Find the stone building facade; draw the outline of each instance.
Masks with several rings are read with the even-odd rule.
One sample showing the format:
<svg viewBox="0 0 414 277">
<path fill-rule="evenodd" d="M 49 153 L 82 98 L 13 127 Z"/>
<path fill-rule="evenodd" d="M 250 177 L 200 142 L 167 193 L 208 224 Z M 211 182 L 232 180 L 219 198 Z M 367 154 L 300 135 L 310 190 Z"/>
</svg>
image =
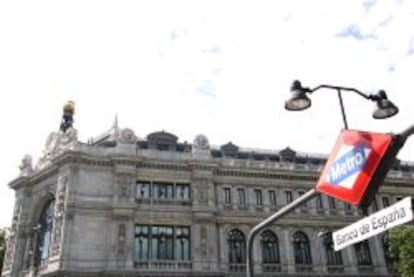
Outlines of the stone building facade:
<svg viewBox="0 0 414 277">
<path fill-rule="evenodd" d="M 240 148 L 231 142 L 221 146 L 211 146 L 206 136 L 198 135 L 192 144 L 179 142 L 177 137 L 164 131 L 152 133 L 144 139 L 138 139 L 131 129 L 121 129 L 115 124 L 110 130 L 99 137 L 86 143 L 79 142 L 74 128 L 52 133 L 48 138 L 42 158 L 33 167 L 30 155 L 24 158 L 21 167 L 21 175 L 8 185 L 16 192 L 15 206 L 2 276 L 244 276 L 247 234 L 253 226 L 305 192 L 314 187 L 325 161 L 325 157 L 298 153 L 288 148 L 281 151 L 268 151 Z M 354 207 L 324 196 L 314 198 L 261 233 L 256 239 L 254 247 L 254 271 L 261 276 L 392 276 L 392 263 L 388 260 L 386 237 L 380 236 L 334 253 L 330 239 L 321 233 L 338 229 L 359 219 L 362 213 Z M 380 209 L 392 204 L 405 196 L 414 195 L 414 166 L 404 163 L 395 163 L 370 210 Z"/>
</svg>

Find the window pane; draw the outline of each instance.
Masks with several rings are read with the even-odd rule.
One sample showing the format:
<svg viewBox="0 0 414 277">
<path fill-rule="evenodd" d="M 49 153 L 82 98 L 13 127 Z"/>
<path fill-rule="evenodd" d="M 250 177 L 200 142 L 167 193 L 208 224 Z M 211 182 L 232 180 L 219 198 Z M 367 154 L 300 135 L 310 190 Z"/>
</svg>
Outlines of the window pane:
<svg viewBox="0 0 414 277">
<path fill-rule="evenodd" d="M 135 228 L 134 255 L 134 260 L 137 261 L 148 260 L 149 258 L 149 235 L 148 231 L 149 227 L 147 226 L 136 226 Z"/>
<path fill-rule="evenodd" d="M 176 199 L 185 200 L 189 200 L 190 198 L 190 185 L 188 184 L 176 184 Z"/>
<path fill-rule="evenodd" d="M 150 182 L 146 182 L 138 181 L 136 184 L 136 197 L 139 198 L 150 198 Z"/>
<path fill-rule="evenodd" d="M 355 249 L 357 258 L 358 265 L 372 265 L 372 263 L 370 251 L 368 241 L 363 241 L 355 245 Z"/>
<path fill-rule="evenodd" d="M 285 191 L 286 203 L 291 203 L 293 199 L 292 198 L 292 192 L 290 191 Z"/>
<path fill-rule="evenodd" d="M 245 262 L 246 255 L 245 251 L 246 251 L 245 239 L 243 233 L 237 229 L 232 229 L 228 234 L 227 243 L 228 241 L 229 257 L 229 263 L 236 263 L 240 264 Z"/>
<path fill-rule="evenodd" d="M 334 251 L 333 243 L 332 239 L 332 235 L 331 233 L 327 233 L 321 237 L 322 241 L 324 245 L 327 263 L 327 265 L 341 265 L 343 264 L 342 260 L 342 256 L 340 251 Z"/>
<path fill-rule="evenodd" d="M 262 191 L 260 190 L 255 190 L 256 201 L 256 205 L 258 206 L 262 206 L 263 203 L 262 198 Z"/>
<path fill-rule="evenodd" d="M 330 197 L 328 198 L 329 200 L 329 205 L 330 209 L 336 209 L 336 203 L 334 198 Z"/>
<path fill-rule="evenodd" d="M 175 259 L 178 260 L 190 260 L 190 243 L 189 228 L 187 227 L 176 227 L 176 234 L 175 239 L 176 237 L 175 244 Z"/>
<path fill-rule="evenodd" d="M 309 240 L 307 236 L 302 232 L 296 232 L 293 236 L 293 244 L 295 259 L 295 263 L 298 264 L 312 264 L 310 246 Z"/>
<path fill-rule="evenodd" d="M 389 206 L 389 198 L 387 197 L 383 197 L 382 199 L 383 203 L 383 207 L 385 208 Z"/>
<path fill-rule="evenodd" d="M 157 183 L 153 183 L 154 194 L 154 198 L 161 199 L 173 199 L 173 184 L 169 183 L 163 183 L 159 182 Z"/>
<path fill-rule="evenodd" d="M 224 188 L 224 200 L 225 204 L 230 204 L 231 202 L 231 195 L 230 188 Z"/>
<path fill-rule="evenodd" d="M 275 191 L 269 191 L 269 197 L 270 203 L 272 206 L 276 206 L 277 205 L 277 201 Z"/>
<path fill-rule="evenodd" d="M 316 205 L 317 209 L 323 209 L 322 195 L 321 197 L 321 195 L 317 195 L 316 200 Z"/>
<path fill-rule="evenodd" d="M 277 236 L 272 231 L 268 230 L 267 230 L 262 233 L 261 243 L 262 249 L 262 257 L 263 263 L 280 263 L 280 259 L 278 241 Z"/>
<path fill-rule="evenodd" d="M 245 190 L 243 189 L 238 189 L 239 201 L 239 205 L 240 205 L 244 206 L 245 204 Z"/>
<path fill-rule="evenodd" d="M 50 254 L 51 243 L 53 239 L 53 227 L 54 209 L 55 201 L 50 199 L 45 205 L 41 214 L 39 222 L 40 228 L 38 232 L 38 241 L 35 265 L 37 266 L 39 265 L 43 266 L 47 264 L 48 258 Z"/>
</svg>

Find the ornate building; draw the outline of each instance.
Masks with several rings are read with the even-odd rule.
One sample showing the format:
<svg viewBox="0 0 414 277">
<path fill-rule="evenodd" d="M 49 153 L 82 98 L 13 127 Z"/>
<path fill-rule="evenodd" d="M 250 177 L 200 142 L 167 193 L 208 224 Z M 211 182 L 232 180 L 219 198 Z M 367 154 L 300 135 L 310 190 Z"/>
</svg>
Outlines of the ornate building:
<svg viewBox="0 0 414 277">
<path fill-rule="evenodd" d="M 131 129 L 120 129 L 117 123 L 103 135 L 84 144 L 78 141 L 76 131 L 69 121 L 62 123 L 61 129 L 49 136 L 42 158 L 33 168 L 30 156 L 23 158 L 20 176 L 8 185 L 16 191 L 15 207 L 2 276 L 244 276 L 247 234 L 252 227 L 314 186 L 325 162 L 325 157 L 298 153 L 288 148 L 281 151 L 266 151 L 240 148 L 231 142 L 218 147 L 211 146 L 206 136 L 198 135 L 192 144 L 179 142 L 175 135 L 163 131 L 150 134 L 144 139 L 139 139 Z M 386 237 L 378 236 L 338 252 L 333 252 L 331 239 L 321 233 L 341 228 L 361 218 L 361 212 L 349 205 L 324 196 L 313 199 L 260 234 L 256 239 L 254 247 L 255 271 L 261 276 L 392 276 L 392 264 L 387 255 Z M 381 209 L 408 195 L 414 195 L 414 165 L 395 163 L 370 210 Z"/>
</svg>

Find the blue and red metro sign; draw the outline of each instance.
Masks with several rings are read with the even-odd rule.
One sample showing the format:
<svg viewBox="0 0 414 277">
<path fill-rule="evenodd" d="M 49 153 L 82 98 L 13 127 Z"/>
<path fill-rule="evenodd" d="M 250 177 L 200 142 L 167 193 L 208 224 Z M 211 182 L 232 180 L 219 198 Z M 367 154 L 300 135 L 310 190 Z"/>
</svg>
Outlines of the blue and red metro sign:
<svg viewBox="0 0 414 277">
<path fill-rule="evenodd" d="M 354 205 L 359 205 L 370 182 L 379 164 L 390 146 L 392 139 L 392 135 L 351 130 L 343 130 L 339 136 L 332 152 L 326 164 L 316 187 L 319 192 Z"/>
</svg>

